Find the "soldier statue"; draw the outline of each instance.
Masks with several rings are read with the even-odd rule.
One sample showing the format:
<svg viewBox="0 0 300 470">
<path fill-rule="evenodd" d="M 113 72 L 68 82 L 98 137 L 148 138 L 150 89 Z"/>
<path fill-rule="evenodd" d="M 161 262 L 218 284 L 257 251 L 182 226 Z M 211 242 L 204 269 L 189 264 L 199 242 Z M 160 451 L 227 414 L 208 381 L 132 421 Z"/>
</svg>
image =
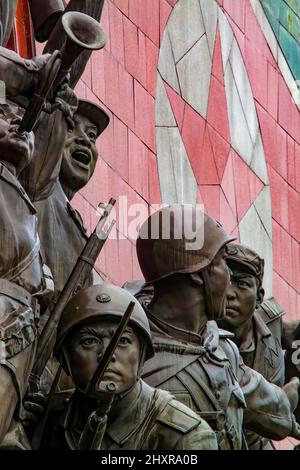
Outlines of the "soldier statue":
<svg viewBox="0 0 300 470">
<path fill-rule="evenodd" d="M 52 400 L 51 410 L 45 431 L 42 448 L 50 449 L 139 450 L 186 450 L 217 449 L 215 434 L 204 420 L 191 410 L 174 399 L 168 392 L 152 388 L 140 378 L 145 360 L 153 356 L 153 348 L 148 320 L 142 308 L 136 299 L 127 292 L 119 287 L 104 283 L 104 284 L 83 289 L 71 299 L 65 308 L 58 327 L 55 354 L 68 374 L 72 376 L 76 389 L 68 401 L 65 393 L 57 393 Z M 133 312 L 102 378 L 100 389 L 96 394 L 89 394 L 87 388 L 120 321 L 130 302 L 134 302 Z M 96 411 L 102 424 L 97 427 L 95 417 Z M 113 391 L 109 399 L 109 387 L 113 384 Z M 107 406 L 107 401 L 112 402 Z"/>
<path fill-rule="evenodd" d="M 236 346 L 231 340 L 232 334 L 223 330 L 219 330 L 215 321 L 224 316 L 225 311 L 226 293 L 229 286 L 230 276 L 225 260 L 225 246 L 234 238 L 225 232 L 219 223 L 193 206 L 173 205 L 164 208 L 152 215 L 142 226 L 137 243 L 137 252 L 140 265 L 146 281 L 154 286 L 154 295 L 150 303 L 143 304 L 150 323 L 156 355 L 146 363 L 143 374 L 144 380 L 152 386 L 166 389 L 177 398 L 203 416 L 217 433 L 220 449 L 239 449 L 243 447 L 242 426 L 269 438 L 280 440 L 289 435 L 300 437 L 299 429 L 290 408 L 295 406 L 293 396 L 298 394 L 299 380 L 292 381 L 288 396 L 282 389 L 266 381 L 262 375 L 251 369 L 244 364 Z M 203 237 L 202 247 L 193 248 L 194 239 L 185 238 L 184 220 L 188 220 L 195 225 L 202 220 L 199 230 Z M 169 237 L 164 236 L 163 220 L 170 220 Z"/>
<path fill-rule="evenodd" d="M 220 327 L 232 332 L 235 336 L 233 340 L 238 347 L 245 364 L 259 372 L 270 382 L 282 387 L 285 382 L 285 361 L 282 346 L 283 341 L 286 349 L 287 341 L 284 341 L 286 331 L 296 327 L 299 322 L 282 322 L 284 311 L 274 299 L 270 299 L 264 302 L 263 276 L 264 272 L 264 261 L 254 250 L 239 244 L 228 244 L 226 248 L 226 260 L 231 272 L 231 283 L 227 293 L 226 316 L 217 322 Z M 275 448 L 270 440 L 261 437 L 254 433 L 246 432 L 246 436 L 249 448 L 253 450 L 269 450 Z"/>
</svg>

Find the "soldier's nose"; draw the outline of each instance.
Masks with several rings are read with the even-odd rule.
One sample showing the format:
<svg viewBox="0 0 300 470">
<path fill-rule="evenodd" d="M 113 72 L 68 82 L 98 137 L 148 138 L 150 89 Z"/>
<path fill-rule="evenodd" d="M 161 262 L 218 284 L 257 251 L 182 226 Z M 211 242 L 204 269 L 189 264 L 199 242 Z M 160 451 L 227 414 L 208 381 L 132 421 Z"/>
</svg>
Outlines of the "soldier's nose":
<svg viewBox="0 0 300 470">
<path fill-rule="evenodd" d="M 79 145 L 85 146 L 86 147 L 91 148 L 91 143 L 89 139 L 87 137 L 83 136 L 78 136 L 76 139 L 76 143 Z"/>
</svg>

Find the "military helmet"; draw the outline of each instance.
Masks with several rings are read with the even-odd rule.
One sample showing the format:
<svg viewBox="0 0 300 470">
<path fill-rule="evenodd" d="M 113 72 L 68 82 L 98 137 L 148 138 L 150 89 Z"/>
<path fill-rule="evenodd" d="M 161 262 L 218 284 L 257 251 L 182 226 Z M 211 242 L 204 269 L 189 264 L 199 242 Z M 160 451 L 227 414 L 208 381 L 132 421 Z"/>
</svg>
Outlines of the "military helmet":
<svg viewBox="0 0 300 470">
<path fill-rule="evenodd" d="M 147 283 L 152 283 L 176 273 L 193 273 L 202 270 L 211 264 L 217 254 L 226 244 L 236 239 L 222 228 L 221 224 L 208 215 L 202 212 L 198 206 L 175 204 L 163 208 L 151 215 L 142 226 L 136 244 L 137 254 L 141 269 Z"/>
<path fill-rule="evenodd" d="M 127 291 L 119 287 L 106 283 L 99 285 L 95 285 L 81 290 L 69 301 L 64 310 L 57 329 L 57 338 L 54 350 L 54 354 L 58 359 L 60 351 L 66 337 L 75 326 L 77 327 L 88 320 L 95 319 L 102 317 L 113 317 L 120 319 L 124 314 L 130 302 L 134 302 L 135 306 L 130 318 L 129 324 L 136 328 L 143 336 L 147 345 L 145 359 L 146 360 L 153 356 L 154 354 L 150 329 L 147 317 L 142 307 L 136 299 Z"/>
<path fill-rule="evenodd" d="M 253 250 L 245 246 L 238 244 L 230 244 L 226 246 L 226 260 L 230 268 L 232 262 L 239 264 L 246 268 L 258 279 L 261 285 L 262 285 L 264 273 L 264 260 Z"/>
</svg>

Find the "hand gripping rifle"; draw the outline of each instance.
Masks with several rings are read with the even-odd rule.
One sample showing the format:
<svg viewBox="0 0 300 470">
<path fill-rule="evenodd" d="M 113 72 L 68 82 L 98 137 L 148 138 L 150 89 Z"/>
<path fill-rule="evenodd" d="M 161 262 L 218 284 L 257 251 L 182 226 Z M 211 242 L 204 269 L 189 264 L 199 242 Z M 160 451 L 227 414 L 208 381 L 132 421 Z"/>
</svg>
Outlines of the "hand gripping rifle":
<svg viewBox="0 0 300 470">
<path fill-rule="evenodd" d="M 38 393 L 41 376 L 52 353 L 56 336 L 56 330 L 63 311 L 69 300 L 84 286 L 105 243 L 116 221 L 112 222 L 107 231 L 105 231 L 105 225 L 109 215 L 116 202 L 112 197 L 107 206 L 100 206 L 105 209 L 94 231 L 89 238 L 78 259 L 67 282 L 64 287 L 52 312 L 48 310 L 44 313 L 49 317 L 38 340 L 36 356 L 36 360 L 29 378 L 29 387 L 30 393 Z"/>
<path fill-rule="evenodd" d="M 105 352 L 97 368 L 86 389 L 85 393 L 90 397 L 92 397 L 98 400 L 98 408 L 89 417 L 79 441 L 79 450 L 100 450 L 107 423 L 107 416 L 110 410 L 116 390 L 116 386 L 113 382 L 108 384 L 106 387 L 107 393 L 100 391 L 101 381 L 124 332 L 130 319 L 131 314 L 135 306 L 135 302 L 130 302 Z"/>
</svg>

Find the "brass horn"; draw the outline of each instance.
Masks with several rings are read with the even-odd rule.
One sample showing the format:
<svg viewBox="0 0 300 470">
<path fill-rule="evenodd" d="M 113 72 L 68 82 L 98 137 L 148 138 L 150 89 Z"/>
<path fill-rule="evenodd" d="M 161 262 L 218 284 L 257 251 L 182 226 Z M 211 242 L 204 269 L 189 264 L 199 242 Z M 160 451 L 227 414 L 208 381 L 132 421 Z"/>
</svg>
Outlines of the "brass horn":
<svg viewBox="0 0 300 470">
<path fill-rule="evenodd" d="M 47 73 L 47 64 L 43 75 L 43 68 L 41 72 L 36 90 L 25 113 L 18 129 L 19 133 L 29 132 L 33 129 L 42 110 L 46 99 L 50 93 L 53 97 L 57 88 L 65 78 L 70 69 L 73 64 L 83 51 L 90 50 L 90 51 L 102 49 L 105 45 L 106 41 L 106 33 L 97 21 L 93 18 L 81 12 L 70 11 L 65 13 L 62 17 L 62 25 L 66 35 L 67 39 L 60 52 L 57 51 L 52 54 L 52 59 L 50 72 L 45 76 Z"/>
<path fill-rule="evenodd" d="M 67 36 L 67 40 L 61 51 L 62 64 L 58 75 L 55 82 L 55 86 L 63 79 L 75 61 L 84 50 L 98 50 L 103 48 L 106 43 L 106 33 L 97 21 L 93 18 L 83 13 L 72 11 L 70 12 L 66 12 L 62 17 L 62 26 Z"/>
</svg>

